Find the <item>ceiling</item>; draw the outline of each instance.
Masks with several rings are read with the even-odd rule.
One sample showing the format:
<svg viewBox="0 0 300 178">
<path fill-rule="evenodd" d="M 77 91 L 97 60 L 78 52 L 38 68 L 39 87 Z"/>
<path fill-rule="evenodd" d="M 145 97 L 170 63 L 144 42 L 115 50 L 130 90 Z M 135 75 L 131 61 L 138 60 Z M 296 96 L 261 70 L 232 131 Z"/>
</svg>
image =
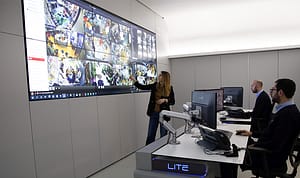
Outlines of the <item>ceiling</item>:
<svg viewBox="0 0 300 178">
<path fill-rule="evenodd" d="M 229 32 L 236 31 L 234 24 L 241 23 L 246 23 L 250 20 L 257 17 L 255 14 L 260 13 L 260 9 L 255 7 L 258 6 L 264 5 L 264 2 L 268 2 L 274 3 L 274 1 L 283 1 L 281 0 L 212 0 L 138 0 L 147 6 L 165 19 L 168 27 L 169 33 L 171 39 L 178 37 L 178 30 L 181 34 L 183 33 L 185 37 L 190 36 L 192 39 L 196 33 L 199 36 L 205 36 L 209 34 L 213 34 L 215 35 L 219 33 L 221 28 L 223 33 L 227 31 Z M 249 18 L 249 15 L 252 13 L 253 18 Z M 249 2 L 251 2 L 252 6 L 249 6 Z M 242 22 L 241 17 L 243 17 L 244 22 Z M 257 11 L 259 12 L 254 13 L 253 10 Z"/>
<path fill-rule="evenodd" d="M 256 43 L 263 42 L 262 47 L 276 45 L 267 43 L 270 39 L 279 45 L 299 43 L 299 41 L 293 41 L 285 44 L 281 39 L 274 41 L 274 35 L 276 39 L 279 35 L 283 39 L 293 39 L 292 34 L 299 34 L 300 26 L 300 12 L 297 7 L 300 7 L 300 1 L 296 0 L 223 0 L 136 0 L 141 2 L 166 20 L 168 30 L 169 40 L 171 50 L 170 55 L 174 54 L 184 47 L 180 44 L 193 44 L 203 42 L 210 43 L 209 51 L 220 50 L 227 50 L 226 46 L 230 40 L 235 39 L 236 46 L 232 46 L 233 50 L 244 42 L 254 39 L 253 44 L 245 44 L 245 48 L 252 48 L 252 46 L 260 46 Z M 200 46 L 194 51 L 199 51 L 199 47 L 204 50 L 205 46 Z M 291 35 L 291 37 L 286 38 L 285 35 Z M 181 53 L 190 53 L 189 51 Z M 219 45 L 224 42 L 221 46 Z"/>
</svg>

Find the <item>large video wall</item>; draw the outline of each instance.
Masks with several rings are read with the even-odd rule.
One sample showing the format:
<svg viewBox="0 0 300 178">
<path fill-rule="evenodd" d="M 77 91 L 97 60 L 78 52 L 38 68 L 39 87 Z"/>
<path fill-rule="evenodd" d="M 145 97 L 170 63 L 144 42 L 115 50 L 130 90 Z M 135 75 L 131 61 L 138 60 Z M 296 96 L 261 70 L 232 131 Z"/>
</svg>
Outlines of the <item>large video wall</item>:
<svg viewBox="0 0 300 178">
<path fill-rule="evenodd" d="M 139 83 L 148 84 L 155 82 L 157 76 L 156 35 L 152 32 L 96 6 L 84 1 L 78 0 L 23 0 L 23 5 L 26 49 L 29 92 L 29 96 L 30 100 L 56 99 L 89 96 L 94 96 L 106 94 L 116 94 L 133 92 L 132 82 L 129 78 L 130 75 L 135 75 Z"/>
</svg>

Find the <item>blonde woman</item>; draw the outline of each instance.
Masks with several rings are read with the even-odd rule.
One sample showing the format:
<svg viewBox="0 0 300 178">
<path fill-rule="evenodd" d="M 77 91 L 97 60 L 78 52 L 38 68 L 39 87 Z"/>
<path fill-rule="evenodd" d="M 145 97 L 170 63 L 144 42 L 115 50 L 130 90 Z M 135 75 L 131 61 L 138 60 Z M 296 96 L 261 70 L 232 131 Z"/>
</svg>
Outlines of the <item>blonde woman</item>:
<svg viewBox="0 0 300 178">
<path fill-rule="evenodd" d="M 155 141 L 156 133 L 159 123 L 159 113 L 163 110 L 170 110 L 170 105 L 174 105 L 175 103 L 175 98 L 173 88 L 170 83 L 170 76 L 169 72 L 163 71 L 159 74 L 158 78 L 158 82 L 152 83 L 154 84 L 144 85 L 143 85 L 137 82 L 133 76 L 129 77 L 134 81 L 134 85 L 139 89 L 146 90 L 151 90 L 151 92 L 148 106 L 147 111 L 147 115 L 151 118 L 149 119 L 148 132 L 147 136 L 146 145 L 147 145 Z M 161 125 L 160 126 L 160 136 L 162 137 L 166 135 L 167 133 L 166 129 Z M 168 121 L 171 119 L 167 117 L 163 118 L 167 121 Z"/>
</svg>

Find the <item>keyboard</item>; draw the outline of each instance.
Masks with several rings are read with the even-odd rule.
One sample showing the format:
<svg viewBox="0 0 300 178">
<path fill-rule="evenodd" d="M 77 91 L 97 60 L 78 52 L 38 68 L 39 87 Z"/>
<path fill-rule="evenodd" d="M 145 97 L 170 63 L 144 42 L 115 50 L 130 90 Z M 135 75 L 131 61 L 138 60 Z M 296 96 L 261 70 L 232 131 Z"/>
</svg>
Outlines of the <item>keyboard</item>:
<svg viewBox="0 0 300 178">
<path fill-rule="evenodd" d="M 250 114 L 249 112 L 245 112 L 241 109 L 237 109 L 239 110 L 227 110 L 228 116 L 228 117 L 233 118 L 245 119 L 249 119 L 250 118 Z"/>
</svg>

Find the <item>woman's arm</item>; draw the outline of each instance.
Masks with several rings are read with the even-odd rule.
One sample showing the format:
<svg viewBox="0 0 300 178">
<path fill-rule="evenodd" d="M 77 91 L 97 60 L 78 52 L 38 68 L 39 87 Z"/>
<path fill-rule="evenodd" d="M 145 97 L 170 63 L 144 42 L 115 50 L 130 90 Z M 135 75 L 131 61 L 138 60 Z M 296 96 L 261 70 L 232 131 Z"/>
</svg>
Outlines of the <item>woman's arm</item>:
<svg viewBox="0 0 300 178">
<path fill-rule="evenodd" d="M 138 82 L 135 78 L 134 76 L 130 76 L 130 79 L 133 81 L 133 85 L 137 87 L 138 89 L 145 90 L 150 90 L 156 85 L 156 81 L 154 84 L 147 85 L 143 85 Z"/>
<path fill-rule="evenodd" d="M 151 90 L 154 86 L 155 88 L 156 83 L 148 85 L 143 85 L 141 84 L 137 81 L 135 81 L 134 84 L 138 89 L 145 90 Z"/>
</svg>

